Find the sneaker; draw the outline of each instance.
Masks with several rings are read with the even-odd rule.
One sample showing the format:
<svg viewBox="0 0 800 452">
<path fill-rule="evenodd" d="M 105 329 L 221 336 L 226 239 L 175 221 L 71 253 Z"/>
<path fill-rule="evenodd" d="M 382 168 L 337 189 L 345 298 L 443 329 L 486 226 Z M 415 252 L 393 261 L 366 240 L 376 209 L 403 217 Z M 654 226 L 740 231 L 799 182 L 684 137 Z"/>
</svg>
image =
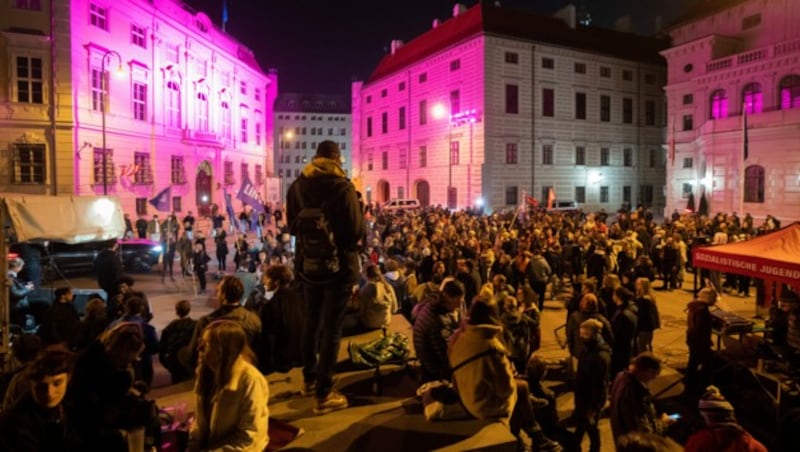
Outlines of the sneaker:
<svg viewBox="0 0 800 452">
<path fill-rule="evenodd" d="M 304 396 L 311 396 L 315 394 L 316 387 L 316 383 L 312 381 L 313 382 L 305 382 L 302 390 L 301 391 L 301 395 Z"/>
<path fill-rule="evenodd" d="M 325 414 L 334 411 L 344 409 L 348 407 L 348 399 L 343 395 L 335 391 L 331 391 L 326 397 L 317 399 L 316 406 L 313 411 L 317 415 Z"/>
<path fill-rule="evenodd" d="M 531 403 L 532 407 L 534 410 L 543 408 L 548 406 L 549 405 L 549 401 L 548 400 L 543 398 L 539 398 L 533 395 L 529 396 Z"/>
</svg>

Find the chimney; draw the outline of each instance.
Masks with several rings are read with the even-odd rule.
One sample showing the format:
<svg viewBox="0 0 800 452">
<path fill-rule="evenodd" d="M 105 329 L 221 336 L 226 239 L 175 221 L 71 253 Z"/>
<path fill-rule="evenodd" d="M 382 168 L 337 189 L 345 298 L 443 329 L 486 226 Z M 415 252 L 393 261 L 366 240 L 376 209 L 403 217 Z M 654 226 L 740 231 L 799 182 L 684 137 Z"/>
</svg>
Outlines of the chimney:
<svg viewBox="0 0 800 452">
<path fill-rule="evenodd" d="M 453 17 L 457 17 L 461 14 L 467 12 L 467 8 L 464 4 L 458 3 L 454 5 L 453 10 Z"/>
<path fill-rule="evenodd" d="M 631 19 L 630 15 L 626 15 L 621 17 L 614 22 L 614 30 L 619 32 L 632 33 L 632 26 Z"/>
<path fill-rule="evenodd" d="M 564 7 L 553 14 L 553 17 L 560 19 L 566 23 L 571 29 L 575 29 L 576 25 L 576 9 L 573 4 L 569 4 Z"/>
<path fill-rule="evenodd" d="M 434 19 L 432 23 L 432 27 L 433 29 L 437 28 L 440 24 L 440 23 L 439 19 Z"/>
<path fill-rule="evenodd" d="M 403 41 L 401 40 L 392 40 L 390 43 L 390 54 L 393 55 L 403 46 Z"/>
</svg>

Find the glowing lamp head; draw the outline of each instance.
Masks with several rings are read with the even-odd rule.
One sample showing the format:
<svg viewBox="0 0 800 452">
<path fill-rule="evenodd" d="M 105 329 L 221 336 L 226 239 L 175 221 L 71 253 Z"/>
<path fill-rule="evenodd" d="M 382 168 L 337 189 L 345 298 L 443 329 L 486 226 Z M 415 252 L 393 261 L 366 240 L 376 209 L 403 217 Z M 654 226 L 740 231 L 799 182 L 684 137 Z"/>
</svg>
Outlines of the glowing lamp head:
<svg viewBox="0 0 800 452">
<path fill-rule="evenodd" d="M 475 200 L 475 206 L 479 207 L 483 207 L 484 205 L 484 199 L 481 197 L 480 197 Z"/>
<path fill-rule="evenodd" d="M 115 76 L 119 78 L 120 78 L 124 77 L 126 73 L 122 64 L 119 64 L 115 72 Z"/>
<path fill-rule="evenodd" d="M 446 116 L 447 112 L 447 111 L 446 107 L 442 104 L 440 103 L 436 103 L 432 108 L 431 113 L 433 118 L 437 120 L 442 119 Z"/>
<path fill-rule="evenodd" d="M 285 139 L 290 140 L 294 138 L 294 132 L 292 131 L 287 131 L 286 133 L 285 131 L 284 137 Z"/>
<path fill-rule="evenodd" d="M 208 202 L 209 198 L 208 195 L 202 195 L 201 199 L 203 203 L 204 202 Z"/>
</svg>

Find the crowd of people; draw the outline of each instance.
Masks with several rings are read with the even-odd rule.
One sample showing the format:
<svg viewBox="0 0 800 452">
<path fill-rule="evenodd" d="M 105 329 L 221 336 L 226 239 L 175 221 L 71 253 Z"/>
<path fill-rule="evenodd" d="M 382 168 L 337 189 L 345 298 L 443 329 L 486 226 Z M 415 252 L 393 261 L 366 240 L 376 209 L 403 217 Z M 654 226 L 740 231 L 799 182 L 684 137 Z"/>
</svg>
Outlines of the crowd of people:
<svg viewBox="0 0 800 452">
<path fill-rule="evenodd" d="M 15 343 L 15 357 L 23 364 L 6 391 L 0 425 L 8 450 L 47 450 L 48 441 L 62 441 L 65 450 L 121 450 L 140 434 L 149 445 L 158 441 L 155 407 L 145 396 L 153 380 L 153 359 L 157 357 L 176 383 L 195 378 L 197 413 L 188 449 L 240 448 L 259 451 L 267 444 L 268 388 L 264 375 L 303 365 L 303 394 L 316 398 L 314 410 L 318 415 L 346 408 L 349 400 L 334 388 L 334 371 L 343 329 L 371 330 L 389 327 L 393 315 L 403 315 L 411 322 L 421 384 L 442 381 L 452 383 L 466 412 L 475 418 L 502 420 L 522 442 L 526 435 L 537 450 L 558 451 L 589 436 L 592 451 L 601 450 L 598 421 L 607 411 L 619 450 L 638 450 L 636 444 L 663 444 L 658 438 L 675 419 L 656 413 L 647 385 L 661 371 L 661 362 L 653 353 L 653 336 L 660 327 L 657 291 L 679 289 L 686 275 L 691 245 L 745 239 L 781 227 L 772 216 L 757 228 L 750 216 L 719 214 L 712 217 L 676 213 L 659 225 L 646 207 L 615 213 L 550 213 L 540 210 L 515 210 L 487 215 L 475 210 L 453 212 L 437 206 L 411 212 L 382 212 L 378 205 L 364 205 L 339 166 L 339 148 L 327 141 L 288 192 L 285 222 L 279 208 L 261 220 L 254 242 L 241 233 L 234 243 L 233 272 L 228 272 L 228 238 L 223 221 L 215 214 L 212 235 L 216 251 L 218 309 L 194 320 L 188 299 L 175 303 L 176 316 L 157 338 L 147 297 L 123 271 L 112 249 L 98 257 L 98 284 L 108 293 L 108 301 L 90 300 L 83 318 L 76 312 L 70 288 L 59 289 L 36 334 L 21 337 Z M 565 431 L 555 417 L 555 397 L 542 383 L 542 364 L 535 354 L 542 341 L 540 318 L 545 301 L 565 295 L 566 344 L 571 359 L 568 366 L 574 394 L 575 433 Z M 165 252 L 162 278 L 174 278 L 172 263 L 179 255 L 182 273 L 195 275 L 202 293 L 210 259 L 190 211 L 180 224 L 174 214 L 164 221 L 139 219 L 129 232 L 161 241 Z M 687 383 L 703 406 L 728 408 L 720 393 L 706 388 L 711 335 L 707 312 L 717 293 L 706 288 L 689 307 Z M 312 241 L 295 225 L 306 216 L 325 226 L 332 253 L 325 254 L 325 241 Z M 728 274 L 718 286 L 749 295 L 750 279 Z M 757 442 L 727 417 L 725 441 Z M 23 304 L 25 286 L 15 282 L 16 306 Z M 329 268 L 329 278 L 318 279 L 320 266 Z M 796 308 L 785 310 L 787 318 L 798 316 Z M 708 434 L 690 444 L 709 441 Z"/>
</svg>

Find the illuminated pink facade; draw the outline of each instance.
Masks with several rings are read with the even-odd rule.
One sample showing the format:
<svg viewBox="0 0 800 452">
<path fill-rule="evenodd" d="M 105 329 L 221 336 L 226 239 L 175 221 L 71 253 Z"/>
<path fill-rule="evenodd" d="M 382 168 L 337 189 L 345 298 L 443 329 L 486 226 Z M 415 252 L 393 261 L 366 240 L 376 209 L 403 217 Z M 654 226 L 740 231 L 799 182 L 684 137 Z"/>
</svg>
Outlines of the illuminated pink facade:
<svg viewBox="0 0 800 452">
<path fill-rule="evenodd" d="M 277 198 L 277 185 L 269 183 L 273 172 L 271 159 L 272 141 L 272 106 L 277 93 L 277 73 L 262 71 L 251 51 L 215 27 L 204 13 L 195 11 L 176 0 L 75 0 L 54 3 L 55 11 L 49 11 L 50 2 L 35 2 L 40 10 L 27 11 L 11 10 L 18 17 L 38 16 L 44 34 L 52 34 L 52 46 L 45 42 L 37 53 L 51 79 L 44 79 L 44 91 L 53 93 L 56 139 L 46 143 L 44 163 L 47 193 L 90 195 L 107 193 L 119 197 L 127 213 L 152 214 L 154 209 L 146 201 L 171 186 L 171 209 L 182 212 L 208 213 L 212 203 L 223 205 L 223 191 L 236 193 L 246 173 L 265 199 Z M 51 14 L 55 27 L 49 30 Z M 22 191 L 32 191 L 23 184 Z M 21 191 L 12 186 L 8 191 Z"/>
<path fill-rule="evenodd" d="M 666 87 L 669 109 L 668 142 L 674 152 L 674 158 L 667 166 L 667 212 L 685 209 L 690 192 L 698 200 L 703 191 L 708 199 L 711 212 L 749 213 L 758 219 L 770 214 L 786 220 L 800 219 L 800 67 L 800 33 L 800 2 L 792 0 L 739 0 L 726 3 L 715 10 L 700 4 L 669 31 L 673 42 L 672 48 L 662 52 L 668 62 L 668 83 Z"/>
<path fill-rule="evenodd" d="M 435 21 L 432 29 L 408 42 L 393 41 L 390 50 L 367 81 L 352 84 L 354 180 L 369 201 L 382 202 L 392 198 L 416 198 L 422 205 L 437 204 L 454 208 L 481 206 L 494 210 L 518 206 L 528 195 L 543 201 L 551 187 L 559 200 L 576 200 L 582 208 L 615 210 L 625 202 L 662 208 L 664 204 L 664 101 L 661 89 L 665 81 L 665 65 L 658 53 L 666 43 L 619 32 L 575 25 L 575 8 L 567 7 L 555 17 L 528 15 L 483 1 L 472 8 L 456 5 L 452 19 Z"/>
</svg>

